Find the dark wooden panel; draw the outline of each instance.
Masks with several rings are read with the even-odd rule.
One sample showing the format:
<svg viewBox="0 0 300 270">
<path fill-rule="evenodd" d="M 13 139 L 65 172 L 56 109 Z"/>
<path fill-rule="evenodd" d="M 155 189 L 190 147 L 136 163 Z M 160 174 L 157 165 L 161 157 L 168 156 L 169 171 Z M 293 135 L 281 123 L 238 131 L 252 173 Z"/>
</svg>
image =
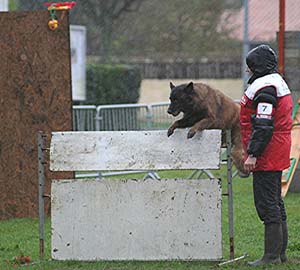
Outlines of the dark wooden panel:
<svg viewBox="0 0 300 270">
<path fill-rule="evenodd" d="M 0 219 L 19 217 L 37 216 L 38 211 L 37 188 L 38 176 L 37 163 L 37 134 L 39 130 L 49 134 L 54 131 L 72 130 L 71 75 L 70 64 L 69 25 L 68 11 L 60 11 L 56 13 L 59 21 L 59 28 L 55 31 L 51 31 L 48 27 L 48 22 L 50 18 L 49 11 L 44 11 L 0 13 L 0 53 L 1 57 L 0 74 L 0 210 Z M 46 172 L 46 193 L 50 193 L 50 178 L 56 176 Z M 72 178 L 74 173 L 66 173 L 58 177 Z"/>
</svg>

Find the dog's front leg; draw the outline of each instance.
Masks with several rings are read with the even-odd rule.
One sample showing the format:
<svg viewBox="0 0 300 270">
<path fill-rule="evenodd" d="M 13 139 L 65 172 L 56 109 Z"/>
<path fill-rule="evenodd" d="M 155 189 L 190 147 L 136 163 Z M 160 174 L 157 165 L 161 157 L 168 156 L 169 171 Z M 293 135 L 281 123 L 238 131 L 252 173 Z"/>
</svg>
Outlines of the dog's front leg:
<svg viewBox="0 0 300 270">
<path fill-rule="evenodd" d="M 182 118 L 182 119 L 175 121 L 169 128 L 167 133 L 168 137 L 172 135 L 174 133 L 175 129 L 180 128 L 185 128 L 191 126 L 188 122 L 186 118 Z"/>
<path fill-rule="evenodd" d="M 207 118 L 206 118 L 204 119 L 203 119 L 198 122 L 192 126 L 188 133 L 187 138 L 189 139 L 193 137 L 196 133 L 197 132 L 201 131 L 205 129 L 207 129 L 212 126 L 213 123 L 211 119 Z"/>
</svg>

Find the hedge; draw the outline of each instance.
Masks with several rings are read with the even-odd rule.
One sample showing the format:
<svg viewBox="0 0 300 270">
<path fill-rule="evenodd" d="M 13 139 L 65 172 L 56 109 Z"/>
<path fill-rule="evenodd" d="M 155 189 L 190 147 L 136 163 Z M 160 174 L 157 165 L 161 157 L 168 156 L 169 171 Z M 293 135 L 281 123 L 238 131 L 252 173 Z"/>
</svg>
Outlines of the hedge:
<svg viewBox="0 0 300 270">
<path fill-rule="evenodd" d="M 137 67 L 133 66 L 126 65 L 94 64 L 89 64 L 87 67 L 87 95 L 86 104 L 100 105 L 107 104 L 114 104 L 137 103 L 139 98 L 140 91 L 141 81 L 142 80 L 140 71 Z"/>
</svg>

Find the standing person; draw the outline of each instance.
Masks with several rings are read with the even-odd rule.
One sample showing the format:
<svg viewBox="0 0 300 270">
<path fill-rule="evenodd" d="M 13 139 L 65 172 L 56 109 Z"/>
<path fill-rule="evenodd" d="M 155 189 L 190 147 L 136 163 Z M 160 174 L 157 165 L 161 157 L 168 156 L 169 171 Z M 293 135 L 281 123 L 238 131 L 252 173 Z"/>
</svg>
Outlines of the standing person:
<svg viewBox="0 0 300 270">
<path fill-rule="evenodd" d="M 254 202 L 259 217 L 263 222 L 265 230 L 264 233 L 264 254 L 262 258 L 248 264 L 255 266 L 271 263 L 287 262 L 286 251 L 288 239 L 287 217 L 283 201 L 281 195 L 281 181 L 282 171 L 290 166 L 291 131 L 292 125 L 292 109 L 293 105 L 291 93 L 286 83 L 277 71 L 277 57 L 274 51 L 267 45 L 260 45 L 249 52 L 246 58 L 248 69 L 251 76 L 248 82 L 249 85 L 241 100 L 241 109 L 240 116 L 241 134 L 244 148 L 247 154 L 244 166 L 245 170 L 249 172 L 253 172 L 253 182 Z"/>
</svg>

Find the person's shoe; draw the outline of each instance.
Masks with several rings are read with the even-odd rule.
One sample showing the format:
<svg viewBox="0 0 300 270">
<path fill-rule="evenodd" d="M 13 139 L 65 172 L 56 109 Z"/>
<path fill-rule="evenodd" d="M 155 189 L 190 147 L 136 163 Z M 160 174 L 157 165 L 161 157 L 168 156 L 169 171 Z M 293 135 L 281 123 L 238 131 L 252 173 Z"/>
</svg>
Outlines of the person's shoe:
<svg viewBox="0 0 300 270">
<path fill-rule="evenodd" d="M 288 259 L 286 255 L 287 254 L 282 254 L 280 255 L 281 263 L 287 263 Z"/>
<path fill-rule="evenodd" d="M 282 263 L 280 257 L 279 257 L 275 259 L 266 258 L 265 256 L 261 259 L 260 259 L 250 262 L 246 263 L 250 266 L 259 266 L 269 264 L 278 264 Z"/>
<path fill-rule="evenodd" d="M 282 225 L 278 223 L 273 223 L 265 225 L 265 236 L 264 234 L 265 239 L 264 243 L 265 247 L 264 254 L 262 258 L 254 261 L 252 262 L 248 262 L 248 265 L 253 266 L 257 266 L 269 264 L 277 264 L 281 263 L 281 258 L 280 256 L 282 248 L 282 242 L 283 236 L 282 229 Z"/>
</svg>

